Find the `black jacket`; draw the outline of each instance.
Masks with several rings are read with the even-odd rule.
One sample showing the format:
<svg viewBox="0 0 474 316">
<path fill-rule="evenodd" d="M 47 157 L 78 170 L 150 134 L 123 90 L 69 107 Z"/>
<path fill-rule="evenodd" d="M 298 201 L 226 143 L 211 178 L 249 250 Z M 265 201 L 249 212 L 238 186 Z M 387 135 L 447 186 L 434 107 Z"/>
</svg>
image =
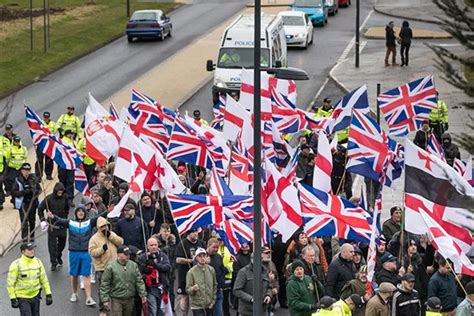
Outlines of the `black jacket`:
<svg viewBox="0 0 474 316">
<path fill-rule="evenodd" d="M 420 315 L 420 302 L 418 292 L 414 289 L 410 292 L 407 291 L 399 284 L 396 291 L 394 292 L 392 300 L 392 316 L 416 316 Z"/>
<path fill-rule="evenodd" d="M 334 298 L 339 299 L 342 289 L 345 283 L 355 278 L 355 274 L 357 271 L 353 262 L 342 259 L 339 254 L 338 256 L 334 258 L 332 262 L 330 263 L 327 275 L 326 288 L 326 295 L 330 296 Z"/>
<path fill-rule="evenodd" d="M 62 218 L 67 218 L 69 213 L 69 207 L 67 197 L 64 193 L 65 189 L 64 185 L 60 182 L 55 184 L 53 189 L 53 193 L 49 194 L 40 204 L 38 208 L 38 215 L 41 221 L 45 221 L 45 211 L 51 211 L 55 215 Z M 63 191 L 63 194 L 60 196 L 56 195 L 58 191 Z"/>
<path fill-rule="evenodd" d="M 411 44 L 411 41 L 413 37 L 413 33 L 411 28 L 409 27 L 402 27 L 399 33 L 399 36 L 401 40 L 401 45 L 408 46 Z"/>
<path fill-rule="evenodd" d="M 23 207 L 28 208 L 31 202 L 33 210 L 38 206 L 38 196 L 42 191 L 39 182 L 34 174 L 30 174 L 26 180 L 21 173 L 14 181 L 11 193 L 14 206 L 14 198 L 18 198 L 23 197 Z M 19 189 L 21 185 L 22 189 Z"/>
<path fill-rule="evenodd" d="M 376 274 L 376 283 L 380 285 L 383 282 L 387 282 L 391 283 L 395 286 L 397 286 L 400 282 L 400 278 L 397 272 L 397 271 L 392 272 L 383 268 L 382 269 L 382 270 Z"/>
<path fill-rule="evenodd" d="M 386 33 L 386 47 L 396 47 L 395 39 L 396 39 L 395 33 L 393 28 L 392 28 L 387 25 L 385 29 Z"/>
<path fill-rule="evenodd" d="M 145 222 L 151 235 L 158 233 L 161 225 L 164 222 L 158 218 L 163 216 L 159 216 L 161 213 L 161 211 L 156 209 L 154 204 L 152 203 L 149 207 L 141 206 L 141 215 L 140 213 L 140 209 L 137 209 L 139 213 L 138 214 Z M 155 222 L 155 226 L 153 227 L 150 226 L 150 222 L 154 220 Z"/>
<path fill-rule="evenodd" d="M 170 288 L 170 279 L 171 265 L 168 257 L 163 251 L 159 251 L 155 253 L 148 253 L 148 255 L 144 252 L 138 256 L 138 262 L 139 268 L 144 278 L 148 275 L 152 273 L 153 270 L 157 270 L 159 275 L 159 279 L 158 283 L 154 283 L 154 287 L 163 286 L 164 291 L 168 291 Z"/>
<path fill-rule="evenodd" d="M 128 246 L 132 245 L 142 250 L 146 249 L 145 248 L 145 243 L 148 237 L 148 229 L 147 225 L 144 225 L 145 237 L 143 236 L 142 219 L 135 215 L 133 219 L 125 218 L 120 219 L 117 224 L 115 232 L 124 239 L 124 245 Z"/>
<path fill-rule="evenodd" d="M 222 256 L 218 253 L 213 253 L 215 254 L 209 255 L 210 261 L 209 265 L 213 267 L 216 273 L 217 289 L 222 289 L 224 288 L 225 278 L 225 274 L 227 274 L 227 269 L 224 267 L 223 260 Z"/>
<path fill-rule="evenodd" d="M 411 257 L 405 256 L 404 255 L 403 266 L 407 271 L 409 265 L 411 265 L 413 269 L 412 273 L 415 277 L 415 288 L 418 292 L 419 297 L 422 302 L 426 301 L 427 297 L 427 293 L 428 285 L 430 277 L 426 271 L 426 267 L 429 265 L 424 255 L 418 253 Z"/>
<path fill-rule="evenodd" d="M 422 130 L 418 130 L 415 135 L 414 141 L 414 144 L 421 148 L 421 149 L 426 150 L 430 134 L 430 132 L 425 132 Z"/>
</svg>

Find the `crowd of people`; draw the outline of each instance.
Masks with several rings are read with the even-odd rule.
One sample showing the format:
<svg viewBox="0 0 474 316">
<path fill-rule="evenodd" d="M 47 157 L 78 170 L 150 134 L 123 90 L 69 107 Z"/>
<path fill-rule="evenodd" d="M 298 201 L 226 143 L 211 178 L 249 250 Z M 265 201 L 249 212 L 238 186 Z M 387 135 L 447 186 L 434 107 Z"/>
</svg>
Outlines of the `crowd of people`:
<svg viewBox="0 0 474 316">
<path fill-rule="evenodd" d="M 83 299 L 79 288 L 84 289 L 84 304 L 98 308 L 100 314 L 125 315 L 140 315 L 145 309 L 148 315 L 183 315 L 228 316 L 235 311 L 239 315 L 252 315 L 255 304 L 261 304 L 266 315 L 272 315 L 276 308 L 287 309 L 290 315 L 357 315 L 378 316 L 401 315 L 445 315 L 474 316 L 474 283 L 471 276 L 454 274 L 450 262 L 438 254 L 425 235 L 414 235 L 402 230 L 402 209 L 394 205 L 382 227 L 383 236 L 377 246 L 375 273 L 372 283 L 368 281 L 368 245 L 331 236 L 309 236 L 301 229 L 289 241 L 283 242 L 280 236 L 276 236 L 272 243 L 264 246 L 262 253 L 262 280 L 255 280 L 252 245 L 245 242 L 235 256 L 231 255 L 224 242 L 211 227 L 190 230 L 179 236 L 166 198 L 155 192 L 145 191 L 138 200 L 129 198 L 118 218 L 108 218 L 107 213 L 116 206 L 128 190 L 128 184 L 113 176 L 114 161 L 100 168 L 87 156 L 79 119 L 74 113 L 74 107 L 68 107 L 68 112 L 62 115 L 56 124 L 48 111 L 43 114 L 44 124 L 64 140 L 81 151 L 92 197 L 82 197 L 81 202 L 74 206 L 74 177 L 70 170 L 58 170 L 59 181 L 54 186 L 53 192 L 41 199 L 43 175 L 49 181 L 53 180 L 54 162 L 39 152 L 34 175 L 31 171 L 32 167 L 26 160 L 27 152 L 8 124 L 0 144 L 6 148 L 1 152 L 6 158 L 5 196 L 11 195 L 13 206 L 19 210 L 22 227 L 21 257 L 10 265 L 7 286 L 12 308 L 20 308 L 21 315 L 38 315 L 42 288 L 48 305 L 53 304 L 53 292 L 65 290 L 51 288 L 42 261 L 35 256 L 35 218 L 38 213 L 42 229 L 46 231 L 51 274 L 63 265 L 63 252 L 67 244 L 71 294 L 70 301 L 75 304 Z M 351 174 L 345 171 L 346 149 L 341 144 L 347 142 L 348 132 L 343 130 L 338 136 L 339 145 L 335 153 L 332 180 L 333 192 L 339 192 L 357 205 L 361 198 L 353 196 Z M 426 146 L 431 129 L 441 139 L 447 160 L 460 157 L 447 133 L 447 114 L 433 115 L 433 120 L 424 122 L 415 139 L 417 146 Z M 188 194 L 210 194 L 210 174 L 204 169 L 182 163 L 172 163 Z M 304 133 L 297 137 L 296 144 L 301 147 L 296 176 L 311 185 L 317 142 L 316 134 Z M 331 99 L 326 98 L 322 107 L 314 109 L 316 116 L 328 116 L 332 111 Z M 256 281 L 262 284 L 262 301 L 254 302 L 253 290 Z M 207 125 L 196 109 L 194 119 Z M 98 303 L 92 298 L 94 286 L 98 294 Z M 438 103 L 439 111 L 444 111 L 444 103 Z M 444 121 L 435 122 L 435 116 Z"/>
</svg>

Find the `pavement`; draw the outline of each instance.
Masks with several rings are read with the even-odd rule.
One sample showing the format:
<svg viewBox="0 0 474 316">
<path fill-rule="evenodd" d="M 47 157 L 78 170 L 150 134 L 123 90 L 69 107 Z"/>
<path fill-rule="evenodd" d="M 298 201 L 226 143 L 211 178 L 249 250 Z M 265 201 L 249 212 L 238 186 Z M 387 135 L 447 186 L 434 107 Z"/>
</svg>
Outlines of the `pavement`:
<svg viewBox="0 0 474 316">
<path fill-rule="evenodd" d="M 465 125 L 472 123 L 469 116 L 474 114 L 474 110 L 465 108 L 460 104 L 472 100 L 460 90 L 444 80 L 442 72 L 436 68 L 435 55 L 424 43 L 428 43 L 443 46 L 452 51 L 461 54 L 465 53 L 463 47 L 454 40 L 446 39 L 442 37 L 433 37 L 430 41 L 413 40 L 410 50 L 410 59 L 408 67 L 392 66 L 384 67 L 385 47 L 386 42 L 365 37 L 360 57 L 360 67 L 356 68 L 352 57 L 339 60 L 330 72 L 330 77 L 339 86 L 346 91 L 350 91 L 362 85 L 367 83 L 371 109 L 376 113 L 376 86 L 380 83 L 382 92 L 430 74 L 434 76 L 435 84 L 440 96 L 447 103 L 449 110 L 449 133 L 455 135 L 465 131 Z M 395 189 L 384 187 L 383 196 L 383 207 L 382 218 L 388 218 L 389 210 L 393 205 L 403 205 L 403 176 Z M 422 17 L 427 1 L 413 0 L 403 8 L 404 1 L 398 1 L 396 5 L 399 10 L 408 16 L 419 13 Z M 354 186 L 354 192 L 360 192 L 360 187 L 363 183 L 363 178 L 356 176 Z M 462 160 L 469 157 L 466 151 L 460 148 Z M 422 28 L 426 27 L 433 29 L 432 25 L 419 23 L 416 25 Z M 388 130 L 385 122 L 382 117 L 381 122 L 382 129 Z M 397 52 L 397 62 L 400 63 L 399 46 Z M 410 133 L 407 138 L 413 139 L 415 133 Z M 384 2 L 390 2 L 380 0 L 376 6 Z M 400 24 L 401 20 L 396 20 L 396 25 Z M 397 141 L 403 142 L 402 138 Z M 374 29 L 374 26 L 367 29 Z"/>
<path fill-rule="evenodd" d="M 413 39 L 448 39 L 453 37 L 450 34 L 444 31 L 436 31 L 425 29 L 421 29 L 416 28 L 412 29 L 413 33 Z M 364 34 L 365 38 L 374 39 L 385 39 L 385 26 L 374 27 L 368 28 Z M 394 27 L 395 33 L 399 35 L 400 27 Z"/>
<path fill-rule="evenodd" d="M 389 16 L 406 19 L 423 22 L 434 23 L 438 24 L 440 20 L 436 17 L 443 17 L 445 13 L 435 5 L 432 0 L 400 0 L 396 1 L 390 0 L 377 0 L 374 6 L 374 10 L 379 13 Z"/>
</svg>

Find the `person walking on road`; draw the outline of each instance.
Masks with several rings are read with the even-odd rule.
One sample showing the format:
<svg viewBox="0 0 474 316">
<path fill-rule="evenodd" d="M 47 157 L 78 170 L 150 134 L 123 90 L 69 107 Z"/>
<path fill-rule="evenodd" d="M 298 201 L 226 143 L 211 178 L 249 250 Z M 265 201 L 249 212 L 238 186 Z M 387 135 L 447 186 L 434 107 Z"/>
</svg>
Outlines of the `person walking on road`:
<svg viewBox="0 0 474 316">
<path fill-rule="evenodd" d="M 132 315 L 134 308 L 136 294 L 141 298 L 142 305 L 147 303 L 147 294 L 144 282 L 141 274 L 138 265 L 130 259 L 130 249 L 124 245 L 120 245 L 117 250 L 117 260 L 113 261 L 106 267 L 102 277 L 100 289 L 100 296 L 103 301 L 105 310 L 111 310 L 113 316 L 128 316 Z"/>
<path fill-rule="evenodd" d="M 68 130 L 73 131 L 71 132 L 75 133 L 76 137 L 80 137 L 80 136 L 82 132 L 80 119 L 74 114 L 75 108 L 74 106 L 68 106 L 67 109 L 67 113 L 61 115 L 58 120 L 57 122 L 57 126 L 59 134 L 61 138 L 64 136 L 64 132 Z"/>
<path fill-rule="evenodd" d="M 442 134 L 446 132 L 449 128 L 448 119 L 449 119 L 448 114 L 448 110 L 447 106 L 445 102 L 439 98 L 439 94 L 440 93 L 436 92 L 437 103 L 437 107 L 431 110 L 429 114 L 429 123 L 432 130 L 438 142 L 441 143 L 441 138 Z"/>
<path fill-rule="evenodd" d="M 88 252 L 89 242 L 92 235 L 93 229 L 96 225 L 97 220 L 99 216 L 103 216 L 107 212 L 104 212 L 92 218 L 88 218 L 84 205 L 79 205 L 75 210 L 75 214 L 74 219 L 61 218 L 51 212 L 48 212 L 48 217 L 54 219 L 53 224 L 65 227 L 69 230 L 69 272 L 71 279 L 72 294 L 70 300 L 72 302 L 77 302 L 78 298 L 78 294 L 79 276 L 83 276 L 85 295 L 86 293 L 86 306 L 95 306 L 96 304 L 91 295 L 91 281 L 90 277 L 91 273 L 91 258 Z"/>
<path fill-rule="evenodd" d="M 217 284 L 215 269 L 207 263 L 208 259 L 206 249 L 200 248 L 196 250 L 195 259 L 196 265 L 189 270 L 186 276 L 186 292 L 188 293 L 190 300 L 190 306 L 194 316 L 213 316 L 213 307 L 216 302 Z"/>
<path fill-rule="evenodd" d="M 46 175 L 46 180 L 53 180 L 52 175 L 53 170 L 54 166 L 54 161 L 37 148 L 36 151 L 37 160 L 35 166 L 35 174 L 37 178 L 41 179 L 43 175 L 43 171 Z M 43 114 L 43 118 L 42 122 L 46 128 L 48 128 L 50 132 L 55 136 L 57 131 L 57 126 L 55 122 L 51 120 L 51 116 L 50 112 L 46 111 Z"/>
<path fill-rule="evenodd" d="M 27 162 L 28 155 L 28 151 L 26 147 L 21 144 L 21 138 L 18 136 L 14 136 L 12 145 L 10 147 L 6 156 L 7 160 L 7 171 L 4 182 L 5 186 L 6 196 L 9 196 L 16 178 L 21 174 L 20 170 L 23 164 Z"/>
<path fill-rule="evenodd" d="M 385 66 L 390 66 L 389 61 L 390 55 L 392 55 L 391 59 L 392 61 L 392 66 L 398 65 L 396 62 L 396 37 L 394 29 L 394 21 L 390 21 L 387 25 L 385 29 L 386 45 Z"/>
<path fill-rule="evenodd" d="M 16 177 L 11 191 L 14 207 L 19 210 L 19 214 L 21 226 L 21 236 L 23 241 L 34 241 L 35 237 L 36 221 L 36 211 L 38 204 L 38 197 L 41 192 L 41 188 L 34 174 L 31 174 L 31 165 L 28 163 L 23 163 L 20 170 L 20 175 Z"/>
<path fill-rule="evenodd" d="M 21 257 L 10 264 L 7 280 L 7 289 L 12 308 L 19 308 L 21 316 L 40 316 L 40 310 L 41 290 L 44 290 L 46 297 L 46 305 L 51 305 L 53 302 L 51 288 L 43 264 L 39 258 L 35 257 L 35 246 L 32 242 L 24 243 L 20 246 L 21 253 Z"/>
<path fill-rule="evenodd" d="M 407 21 L 403 21 L 402 23 L 402 27 L 399 33 L 400 43 L 400 48 L 401 62 L 402 60 L 401 66 L 408 66 L 409 58 L 409 50 L 411 45 L 411 41 L 413 37 L 413 33 L 411 28 L 409 26 L 409 22 Z"/>
<path fill-rule="evenodd" d="M 62 218 L 67 218 L 69 211 L 69 207 L 67 198 L 65 194 L 65 190 L 64 186 L 60 181 L 54 185 L 53 193 L 49 194 L 40 204 L 38 208 L 38 213 L 41 223 L 42 230 L 43 229 L 48 227 L 48 250 L 50 257 L 51 267 L 51 271 L 55 271 L 58 265 L 63 265 L 62 257 L 62 253 L 66 245 L 67 231 L 65 227 L 54 225 L 48 225 L 45 216 L 45 211 L 50 211 L 55 215 Z"/>
<path fill-rule="evenodd" d="M 99 217 L 96 224 L 97 232 L 89 239 L 88 251 L 92 259 L 95 270 L 95 278 L 98 289 L 100 289 L 101 279 L 106 266 L 111 262 L 117 259 L 117 247 L 123 244 L 123 239 L 113 232 L 111 225 L 104 217 Z M 100 298 L 100 290 L 99 293 L 99 307 L 100 311 L 103 311 L 103 304 Z"/>
</svg>

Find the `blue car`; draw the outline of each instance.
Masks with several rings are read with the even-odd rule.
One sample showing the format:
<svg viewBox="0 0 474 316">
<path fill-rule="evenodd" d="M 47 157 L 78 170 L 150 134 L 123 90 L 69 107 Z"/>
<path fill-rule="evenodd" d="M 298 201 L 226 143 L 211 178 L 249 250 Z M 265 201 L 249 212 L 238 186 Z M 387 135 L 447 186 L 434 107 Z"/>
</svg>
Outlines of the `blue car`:
<svg viewBox="0 0 474 316">
<path fill-rule="evenodd" d="M 164 41 L 166 37 L 171 36 L 172 28 L 172 24 L 169 17 L 168 17 L 160 10 L 140 10 L 134 12 L 127 24 L 126 31 L 128 41 L 133 43 L 134 39 L 149 38 L 156 38 L 160 39 Z"/>
<path fill-rule="evenodd" d="M 296 0 L 290 7 L 295 11 L 300 11 L 305 12 L 308 16 L 314 27 L 315 26 L 324 26 L 328 21 L 328 6 L 326 6 L 325 0 Z"/>
</svg>

